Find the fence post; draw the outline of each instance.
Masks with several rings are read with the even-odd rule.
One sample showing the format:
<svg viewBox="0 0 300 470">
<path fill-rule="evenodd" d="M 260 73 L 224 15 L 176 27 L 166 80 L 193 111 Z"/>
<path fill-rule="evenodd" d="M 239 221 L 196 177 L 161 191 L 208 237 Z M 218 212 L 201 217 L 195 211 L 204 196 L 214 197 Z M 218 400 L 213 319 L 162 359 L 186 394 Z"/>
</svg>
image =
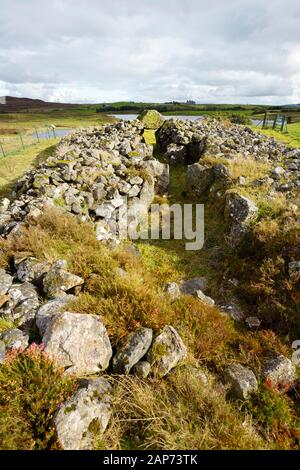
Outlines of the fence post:
<svg viewBox="0 0 300 470">
<path fill-rule="evenodd" d="M 24 142 L 23 143 L 22 133 L 19 134 L 19 135 L 23 149 L 25 149 Z"/>
<path fill-rule="evenodd" d="M 286 116 L 284 116 L 282 124 L 281 131 L 283 133 L 287 133 L 287 123 L 288 121 Z"/>
<path fill-rule="evenodd" d="M 278 114 L 275 115 L 277 116 L 275 116 L 272 128 L 274 130 L 276 127 L 277 120 Z"/>
<path fill-rule="evenodd" d="M 265 113 L 262 126 L 263 130 L 266 126 L 267 118 L 267 112 L 265 112 Z"/>
<path fill-rule="evenodd" d="M 37 128 L 35 128 L 35 130 L 38 142 L 40 142 L 40 141 Z"/>
<path fill-rule="evenodd" d="M 4 158 L 6 156 L 4 150 L 3 146 L 1 141 L 0 140 L 0 145 L 3 156 Z"/>
</svg>

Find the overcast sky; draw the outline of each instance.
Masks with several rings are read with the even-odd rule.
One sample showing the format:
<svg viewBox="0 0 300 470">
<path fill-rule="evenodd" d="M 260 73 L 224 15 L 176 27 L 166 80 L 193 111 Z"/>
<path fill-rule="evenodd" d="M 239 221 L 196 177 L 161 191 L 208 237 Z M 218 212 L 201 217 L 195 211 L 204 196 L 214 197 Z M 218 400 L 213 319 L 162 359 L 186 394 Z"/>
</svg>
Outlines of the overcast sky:
<svg viewBox="0 0 300 470">
<path fill-rule="evenodd" d="M 48 2 L 40 0 L 0 0 L 0 95 L 22 96 L 62 102 L 107 102 L 121 100 L 165 101 L 193 99 L 201 103 L 215 102 L 226 103 L 300 103 L 300 0 L 52 0 Z"/>
</svg>

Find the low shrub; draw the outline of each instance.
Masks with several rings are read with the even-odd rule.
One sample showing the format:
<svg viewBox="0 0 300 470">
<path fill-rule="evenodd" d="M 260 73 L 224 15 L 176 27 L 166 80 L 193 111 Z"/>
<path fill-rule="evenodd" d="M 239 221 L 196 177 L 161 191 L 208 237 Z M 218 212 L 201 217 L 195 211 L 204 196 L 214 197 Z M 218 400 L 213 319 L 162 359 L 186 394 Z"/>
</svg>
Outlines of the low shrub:
<svg viewBox="0 0 300 470">
<path fill-rule="evenodd" d="M 53 362 L 42 350 L 41 346 L 33 343 L 26 351 L 14 350 L 7 354 L 6 363 L 0 366 L 0 449 L 5 450 L 15 450 L 48 449 L 57 446 L 52 420 L 57 407 L 75 390 L 75 382 L 72 377 L 63 375 L 63 370 L 56 368 Z"/>
</svg>

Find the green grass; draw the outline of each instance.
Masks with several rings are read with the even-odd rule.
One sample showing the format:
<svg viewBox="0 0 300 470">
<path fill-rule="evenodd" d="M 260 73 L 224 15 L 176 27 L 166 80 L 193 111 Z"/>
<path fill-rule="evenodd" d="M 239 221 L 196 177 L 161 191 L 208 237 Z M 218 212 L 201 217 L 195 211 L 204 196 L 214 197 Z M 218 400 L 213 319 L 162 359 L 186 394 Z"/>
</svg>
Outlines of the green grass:
<svg viewBox="0 0 300 470">
<path fill-rule="evenodd" d="M 46 126 L 48 124 L 53 124 L 58 127 L 63 128 L 74 128 L 92 126 L 99 126 L 106 122 L 113 122 L 114 119 L 104 114 L 97 114 L 94 107 L 84 107 L 82 108 L 76 108 L 61 110 L 62 109 L 47 110 L 43 112 L 36 111 L 38 112 L 0 113 L 0 129 L 7 129 L 25 132 L 29 130 L 32 131 L 36 127 L 38 128 Z"/>
<path fill-rule="evenodd" d="M 8 156 L 0 158 L 0 197 L 8 196 L 11 192 L 13 186 L 16 182 L 25 172 L 31 168 L 33 168 L 43 160 L 47 158 L 52 154 L 59 139 L 46 139 L 41 142 L 30 146 L 16 152 Z"/>
<path fill-rule="evenodd" d="M 281 132 L 269 129 L 262 129 L 255 126 L 252 126 L 253 129 L 258 132 L 268 136 L 269 137 L 273 137 L 277 140 L 293 147 L 300 147 L 300 122 L 296 122 L 298 123 L 288 124 L 287 129 L 287 133 L 281 133 Z"/>
</svg>

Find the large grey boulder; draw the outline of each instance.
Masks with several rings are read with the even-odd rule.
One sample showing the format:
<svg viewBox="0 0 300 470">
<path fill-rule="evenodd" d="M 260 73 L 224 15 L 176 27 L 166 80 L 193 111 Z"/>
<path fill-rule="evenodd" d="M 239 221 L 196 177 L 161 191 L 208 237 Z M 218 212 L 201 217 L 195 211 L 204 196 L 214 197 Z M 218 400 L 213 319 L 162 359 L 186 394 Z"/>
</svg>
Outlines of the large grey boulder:
<svg viewBox="0 0 300 470">
<path fill-rule="evenodd" d="M 178 332 L 172 326 L 166 325 L 153 341 L 152 345 L 147 355 L 147 359 L 155 373 L 160 376 L 164 376 L 173 368 L 186 358 L 187 354 L 186 348 Z"/>
<path fill-rule="evenodd" d="M 84 280 L 80 277 L 73 274 L 69 272 L 65 269 L 65 264 L 61 265 L 57 262 L 52 265 L 50 269 L 46 274 L 43 279 L 43 289 L 48 298 L 53 298 L 61 295 L 66 292 L 67 292 L 76 287 L 82 286 Z"/>
<path fill-rule="evenodd" d="M 293 385 L 296 378 L 296 372 L 294 364 L 289 359 L 279 353 L 278 355 L 273 356 L 269 356 L 264 359 L 262 366 L 262 376 L 266 385 L 280 392 L 285 392 L 289 390 Z"/>
<path fill-rule="evenodd" d="M 151 345 L 153 333 L 151 329 L 142 327 L 137 330 L 131 333 L 126 337 L 122 346 L 118 350 L 116 354 L 113 359 L 113 372 L 119 374 L 129 374 L 132 368 L 147 352 Z"/>
<path fill-rule="evenodd" d="M 6 350 L 17 349 L 22 348 L 20 349 L 24 349 L 28 346 L 29 342 L 29 335 L 24 332 L 20 330 L 15 328 L 11 328 L 4 331 L 0 334 L 0 340 L 4 343 L 5 347 Z"/>
<path fill-rule="evenodd" d="M 112 348 L 105 327 L 99 317 L 89 314 L 81 314 L 68 312 L 64 312 L 54 316 L 48 326 L 43 337 L 43 342 L 45 345 L 45 352 L 53 357 L 59 365 L 65 367 L 68 373 L 72 373 L 78 375 L 86 375 L 96 373 L 107 369 L 110 360 L 112 356 Z"/>
<path fill-rule="evenodd" d="M 139 115 L 137 119 L 141 121 L 143 124 L 145 129 L 148 129 L 153 130 L 157 129 L 163 124 L 164 120 L 164 118 L 158 111 L 154 110 L 145 110 Z"/>
<path fill-rule="evenodd" d="M 16 271 L 16 275 L 17 279 L 21 282 L 39 282 L 41 278 L 45 273 L 49 271 L 50 267 L 50 263 L 46 261 L 41 261 L 33 257 L 29 257 L 19 261 L 15 261 Z"/>
<path fill-rule="evenodd" d="M 193 164 L 188 166 L 187 169 L 185 187 L 187 193 L 197 196 L 201 196 L 209 190 L 213 183 L 215 178 L 214 173 L 211 167 L 207 167 L 198 163 Z"/>
<path fill-rule="evenodd" d="M 253 372 L 249 369 L 239 364 L 232 364 L 226 368 L 224 375 L 225 383 L 229 385 L 232 392 L 236 396 L 241 399 L 247 399 L 254 392 L 258 389 L 258 385 L 257 380 Z"/>
<path fill-rule="evenodd" d="M 62 310 L 66 308 L 69 303 L 77 297 L 67 294 L 55 298 L 47 302 L 40 307 L 37 312 L 35 318 L 35 322 L 41 336 L 43 336 L 53 316 L 59 313 L 62 313 Z"/>
<path fill-rule="evenodd" d="M 254 202 L 244 196 L 243 196 L 236 192 L 229 192 L 226 197 L 226 215 L 231 221 L 239 223 L 245 223 L 252 219 L 254 215 L 256 215 L 258 209 Z"/>
<path fill-rule="evenodd" d="M 92 450 L 95 437 L 100 436 L 106 429 L 110 419 L 112 410 L 112 388 L 108 381 L 101 377 L 93 379 L 86 380 L 81 388 L 68 400 L 63 404 L 54 417 L 54 422 L 58 440 L 64 450 Z"/>
<path fill-rule="evenodd" d="M 250 222 L 254 219 L 258 212 L 258 208 L 254 202 L 248 198 L 245 197 L 236 192 L 230 192 L 226 195 L 225 210 L 225 219 L 229 222 L 230 226 L 230 236 L 233 242 L 238 243 L 248 231 Z"/>
</svg>

